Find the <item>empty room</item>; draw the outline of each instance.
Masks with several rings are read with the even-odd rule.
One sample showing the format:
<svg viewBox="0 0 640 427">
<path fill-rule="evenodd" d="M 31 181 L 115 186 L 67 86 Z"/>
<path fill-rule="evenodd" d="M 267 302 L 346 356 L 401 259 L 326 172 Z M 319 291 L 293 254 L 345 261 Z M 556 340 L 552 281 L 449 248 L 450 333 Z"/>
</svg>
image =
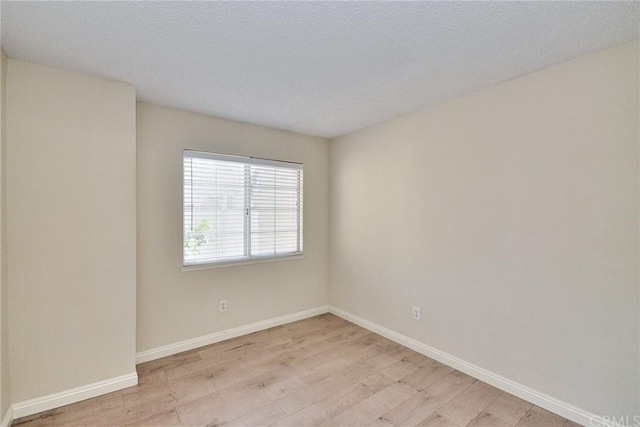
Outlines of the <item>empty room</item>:
<svg viewBox="0 0 640 427">
<path fill-rule="evenodd" d="M 640 1 L 465 1 L 0 1 L 0 426 L 213 426 L 640 427 Z"/>
</svg>

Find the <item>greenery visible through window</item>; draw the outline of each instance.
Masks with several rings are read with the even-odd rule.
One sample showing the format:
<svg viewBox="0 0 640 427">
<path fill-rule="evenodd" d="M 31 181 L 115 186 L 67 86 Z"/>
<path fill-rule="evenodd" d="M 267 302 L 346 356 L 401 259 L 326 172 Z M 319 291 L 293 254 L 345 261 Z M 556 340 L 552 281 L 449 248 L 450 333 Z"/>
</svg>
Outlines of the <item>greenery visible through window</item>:
<svg viewBox="0 0 640 427">
<path fill-rule="evenodd" d="M 183 266 L 190 266 L 296 255 L 303 252 L 303 164 L 184 150 L 183 160 L 184 191 L 183 198 Z"/>
</svg>

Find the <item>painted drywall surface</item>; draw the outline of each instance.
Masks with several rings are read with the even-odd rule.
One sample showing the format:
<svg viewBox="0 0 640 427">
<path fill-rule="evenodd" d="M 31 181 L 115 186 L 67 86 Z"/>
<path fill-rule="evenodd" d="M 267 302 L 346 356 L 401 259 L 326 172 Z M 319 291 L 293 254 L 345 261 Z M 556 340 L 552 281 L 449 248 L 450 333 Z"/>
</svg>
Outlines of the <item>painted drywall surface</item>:
<svg viewBox="0 0 640 427">
<path fill-rule="evenodd" d="M 6 149 L 6 90 L 7 68 L 7 58 L 3 50 L 0 47 L 0 419 L 3 419 L 11 404 L 10 389 L 9 363 L 8 342 L 8 318 L 7 271 L 6 208 Z"/>
<path fill-rule="evenodd" d="M 10 358 L 12 401 L 18 402 L 135 372 L 136 225 L 135 114 L 135 90 L 132 86 L 9 59 L 7 106 L 7 201 Z"/>
<path fill-rule="evenodd" d="M 639 142 L 638 119 L 638 44 L 637 40 L 590 55 L 331 141 L 331 270 L 329 298 L 332 304 L 532 388 L 597 414 L 638 415 L 639 378 L 638 169 Z M 412 305 L 422 307 L 422 322 L 411 320 Z"/>
<path fill-rule="evenodd" d="M 139 352 L 251 323 L 327 304 L 328 256 L 328 225 L 329 145 L 326 140 L 140 103 L 137 112 L 138 218 L 138 326 L 137 335 Z M 304 259 L 229 267 L 197 271 L 182 272 L 182 155 L 184 149 L 189 149 L 300 162 L 304 163 Z M 228 300 L 228 311 L 220 314 L 217 303 L 222 299 Z"/>
</svg>

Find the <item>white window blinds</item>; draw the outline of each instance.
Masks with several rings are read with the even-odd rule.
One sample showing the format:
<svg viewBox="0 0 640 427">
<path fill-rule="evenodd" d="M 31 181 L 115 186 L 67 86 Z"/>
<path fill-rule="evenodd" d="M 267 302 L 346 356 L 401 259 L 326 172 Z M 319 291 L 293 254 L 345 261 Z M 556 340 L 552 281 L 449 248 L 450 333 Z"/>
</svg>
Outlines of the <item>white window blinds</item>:
<svg viewBox="0 0 640 427">
<path fill-rule="evenodd" d="M 232 156 L 185 150 L 183 157 L 184 190 L 183 195 L 183 266 L 190 266 L 303 254 L 303 164 L 236 156 Z"/>
</svg>

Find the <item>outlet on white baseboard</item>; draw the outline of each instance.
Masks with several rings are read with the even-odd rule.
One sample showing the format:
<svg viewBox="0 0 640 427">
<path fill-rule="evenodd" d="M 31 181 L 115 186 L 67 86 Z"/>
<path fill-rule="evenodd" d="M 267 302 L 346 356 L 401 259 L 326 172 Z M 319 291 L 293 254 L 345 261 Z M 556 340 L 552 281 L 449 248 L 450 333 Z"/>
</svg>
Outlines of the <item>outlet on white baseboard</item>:
<svg viewBox="0 0 640 427">
<path fill-rule="evenodd" d="M 224 312 L 227 311 L 227 301 L 226 299 L 224 300 L 220 300 L 219 303 L 219 310 L 220 312 Z"/>
<path fill-rule="evenodd" d="M 421 308 L 419 307 L 413 307 L 412 312 L 412 318 L 415 320 L 421 320 Z"/>
</svg>

